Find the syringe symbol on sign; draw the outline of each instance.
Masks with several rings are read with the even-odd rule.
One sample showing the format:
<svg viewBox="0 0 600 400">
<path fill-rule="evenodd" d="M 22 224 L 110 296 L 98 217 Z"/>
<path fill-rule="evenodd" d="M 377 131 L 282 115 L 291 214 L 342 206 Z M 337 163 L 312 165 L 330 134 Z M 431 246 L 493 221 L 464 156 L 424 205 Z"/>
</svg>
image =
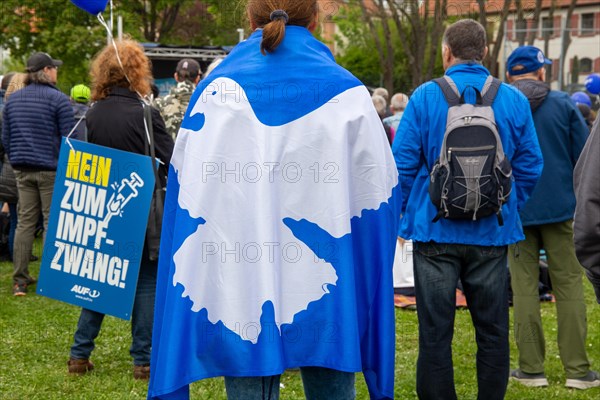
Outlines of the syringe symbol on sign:
<svg viewBox="0 0 600 400">
<path fill-rule="evenodd" d="M 121 215 L 126 204 L 133 198 L 138 197 L 138 192 L 137 187 L 143 187 L 144 182 L 135 171 L 130 174 L 130 180 L 123 178 L 119 187 L 111 196 L 106 206 L 107 212 L 103 221 L 102 224 L 106 227 L 113 216 Z M 107 238 L 106 243 L 111 244 L 115 243 L 111 240 Z"/>
</svg>

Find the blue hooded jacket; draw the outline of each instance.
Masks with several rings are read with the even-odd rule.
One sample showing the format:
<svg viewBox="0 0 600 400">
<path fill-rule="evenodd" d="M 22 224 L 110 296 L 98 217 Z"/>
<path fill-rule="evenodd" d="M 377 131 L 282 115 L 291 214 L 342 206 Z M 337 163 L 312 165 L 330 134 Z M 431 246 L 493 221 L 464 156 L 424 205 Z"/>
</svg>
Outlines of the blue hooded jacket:
<svg viewBox="0 0 600 400">
<path fill-rule="evenodd" d="M 502 210 L 505 225 L 499 226 L 496 216 L 487 217 L 477 221 L 440 219 L 437 223 L 432 222 L 437 212 L 428 195 L 430 167 L 439 156 L 446 125 L 448 105 L 438 85 L 433 82 L 427 82 L 419 87 L 411 97 L 402 119 L 392 147 L 401 182 L 403 203 L 402 210 L 403 216 L 398 236 L 416 241 L 489 246 L 501 246 L 517 242 L 524 239 L 522 226 L 518 213 L 532 192 L 543 168 L 543 161 L 527 99 L 515 88 L 502 83 L 492 107 L 504 151 L 512 165 L 514 179 L 512 192 Z M 446 72 L 454 81 L 461 92 L 469 85 L 481 90 L 489 72 L 481 65 L 471 63 L 452 66 Z"/>
<path fill-rule="evenodd" d="M 566 93 L 558 91 L 546 91 L 535 90 L 544 83 L 538 81 L 528 80 L 522 80 L 514 83 L 530 101 L 532 107 L 534 124 L 545 162 L 541 177 L 535 189 L 520 214 L 523 225 L 528 226 L 554 223 L 566 221 L 572 219 L 574 214 L 576 201 L 573 188 L 573 170 L 586 141 L 589 131 L 581 114 Z M 544 94 L 538 107 L 535 107 L 534 98 L 540 92 Z"/>
</svg>

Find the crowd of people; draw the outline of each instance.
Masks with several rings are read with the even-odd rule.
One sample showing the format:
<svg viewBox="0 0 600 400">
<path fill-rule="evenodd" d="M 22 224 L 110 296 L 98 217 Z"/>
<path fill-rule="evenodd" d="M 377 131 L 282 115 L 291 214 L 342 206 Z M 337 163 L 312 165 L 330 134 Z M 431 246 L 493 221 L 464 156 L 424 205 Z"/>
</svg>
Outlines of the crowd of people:
<svg viewBox="0 0 600 400">
<path fill-rule="evenodd" d="M 452 353 L 456 296 L 459 281 L 476 331 L 478 399 L 504 399 L 509 379 L 531 387 L 549 386 L 543 367 L 546 354 L 538 291 L 540 250 L 545 250 L 557 311 L 558 345 L 568 387 L 583 390 L 600 386 L 600 374 L 592 370 L 587 353 L 587 323 L 582 263 L 600 301 L 600 190 L 598 172 L 600 123 L 597 118 L 591 132 L 578 108 L 565 93 L 551 89 L 545 81 L 545 66 L 551 63 L 537 47 L 523 46 L 514 50 L 506 62 L 506 83 L 493 79 L 482 63 L 487 54 L 486 31 L 477 21 L 466 19 L 451 24 L 444 33 L 442 51 L 444 78 L 422 84 L 409 96 L 379 88 L 372 95 L 372 104 L 361 106 L 360 112 L 381 122 L 380 127 L 370 132 L 367 123 L 361 124 L 357 134 L 380 140 L 384 134 L 390 146 L 375 149 L 382 160 L 393 155 L 398 175 L 398 196 L 402 199 L 397 236 L 414 241 L 414 283 L 418 309 L 419 335 L 416 390 L 420 399 L 456 399 Z M 0 200 L 10 216 L 9 249 L 14 264 L 13 295 L 24 297 L 36 280 L 29 270 L 35 233 L 47 229 L 61 138 L 68 135 L 92 143 L 139 154 L 148 154 L 147 128 L 151 124 L 157 158 L 162 161 L 158 174 L 168 192 L 168 168 L 180 129 L 185 122 L 187 106 L 203 77 L 200 64 L 192 59 L 180 60 L 173 75 L 177 83 L 166 96 L 152 99 L 152 66 L 139 43 L 124 39 L 102 49 L 91 64 L 91 88 L 82 84 L 73 87 L 68 97 L 55 87 L 62 62 L 38 51 L 27 60 L 26 71 L 5 76 L 2 82 L 3 92 Z M 300 58 L 287 42 L 307 33 L 301 43 L 316 52 L 311 34 L 316 25 L 316 0 L 304 8 L 275 0 L 276 9 L 255 1 L 248 6 L 251 26 L 262 35 L 252 52 L 266 60 L 276 59 L 283 49 Z M 158 262 L 150 259 L 144 247 L 131 322 L 133 373 L 135 379 L 150 379 Z M 313 365 L 299 365 L 308 398 L 348 399 L 354 397 L 354 369 L 339 370 L 324 362 Z M 94 369 L 91 356 L 105 314 L 82 308 L 68 362 L 68 373 L 82 375 Z M 269 398 L 279 398 L 279 372 L 275 366 L 270 376 L 226 376 L 228 398 L 252 398 L 268 390 Z M 517 369 L 510 370 L 508 284 L 514 292 L 514 335 L 519 353 Z M 439 170 L 447 166 L 446 180 L 457 178 L 456 187 L 445 187 L 437 203 L 431 192 Z M 459 141 L 482 128 L 498 141 L 490 147 L 479 140 L 476 150 Z M 501 182 L 500 172 L 510 179 L 510 188 L 495 199 L 486 195 L 484 182 Z M 270 71 L 268 63 L 253 62 L 238 67 L 254 77 Z M 451 195 L 452 191 L 465 189 L 466 204 L 460 211 Z M 266 107 L 292 121 L 292 113 L 267 100 Z M 228 116 L 237 109 L 224 101 L 219 116 Z M 449 122 L 459 113 L 464 113 L 458 129 Z M 301 78 L 307 71 L 300 66 L 290 74 Z M 346 73 L 330 59 L 327 65 L 342 74 Z M 226 199 L 229 192 L 210 193 L 217 199 Z M 338 114 L 340 127 L 353 122 Z M 367 241 L 368 233 L 353 239 Z M 489 166 L 494 176 L 484 174 Z M 391 397 L 383 389 L 381 398 Z"/>
</svg>

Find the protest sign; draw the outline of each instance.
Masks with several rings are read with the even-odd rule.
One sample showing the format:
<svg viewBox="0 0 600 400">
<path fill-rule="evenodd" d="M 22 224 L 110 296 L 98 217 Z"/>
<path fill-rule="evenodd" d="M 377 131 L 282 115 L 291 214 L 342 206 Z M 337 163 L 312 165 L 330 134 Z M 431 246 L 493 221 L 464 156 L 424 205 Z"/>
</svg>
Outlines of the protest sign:
<svg viewBox="0 0 600 400">
<path fill-rule="evenodd" d="M 131 316 L 149 211 L 155 180 L 149 157 L 69 139 L 63 139 L 58 165 L 37 290 L 39 294 L 92 310 L 126 319 Z"/>
</svg>

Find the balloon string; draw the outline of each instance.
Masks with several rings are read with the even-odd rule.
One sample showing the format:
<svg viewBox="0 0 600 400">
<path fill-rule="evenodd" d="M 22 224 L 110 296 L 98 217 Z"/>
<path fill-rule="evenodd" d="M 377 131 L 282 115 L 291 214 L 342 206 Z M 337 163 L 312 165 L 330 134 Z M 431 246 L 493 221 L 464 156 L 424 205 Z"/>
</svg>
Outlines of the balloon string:
<svg viewBox="0 0 600 400">
<path fill-rule="evenodd" d="M 97 17 L 99 21 L 105 28 L 109 36 L 111 42 L 115 50 L 117 60 L 120 66 L 123 70 L 125 77 L 130 84 L 131 84 L 131 82 L 128 77 L 126 73 L 119 55 L 118 49 L 117 49 L 115 41 L 111 31 L 103 17 L 101 13 L 100 12 L 97 16 Z"/>
<path fill-rule="evenodd" d="M 119 65 L 123 71 L 125 77 L 131 87 L 131 82 L 127 74 L 123 65 L 115 42 L 114 37 L 104 18 L 101 13 L 97 13 L 97 17 L 102 26 L 106 29 L 110 40 L 115 51 L 116 57 Z M 138 95 L 144 102 L 148 102 L 136 89 L 135 91 Z"/>
<path fill-rule="evenodd" d="M 73 151 L 75 151 L 69 139 L 72 135 L 81 122 L 85 117 L 85 113 L 84 115 L 82 115 L 66 137 L 66 142 Z"/>
</svg>

